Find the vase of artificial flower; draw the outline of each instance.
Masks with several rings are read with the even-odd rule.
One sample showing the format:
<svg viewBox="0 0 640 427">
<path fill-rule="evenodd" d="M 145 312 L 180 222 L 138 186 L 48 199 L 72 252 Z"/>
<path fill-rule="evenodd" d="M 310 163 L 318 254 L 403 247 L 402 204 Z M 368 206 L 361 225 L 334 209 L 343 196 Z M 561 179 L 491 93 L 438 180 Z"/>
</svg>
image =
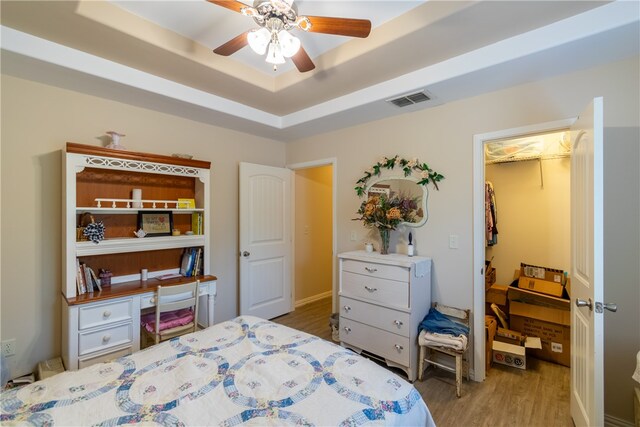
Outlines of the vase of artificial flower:
<svg viewBox="0 0 640 427">
<path fill-rule="evenodd" d="M 381 254 L 385 255 L 389 253 L 389 248 L 391 229 L 387 228 L 379 228 L 379 231 L 381 239 L 380 254 Z"/>
<path fill-rule="evenodd" d="M 389 254 L 390 233 L 402 222 L 411 222 L 418 207 L 414 198 L 408 197 L 401 194 L 392 194 L 390 197 L 385 194 L 376 194 L 371 196 L 361 204 L 359 211 L 358 209 L 359 218 L 353 219 L 362 221 L 366 226 L 378 229 L 381 239 L 380 254 Z"/>
</svg>

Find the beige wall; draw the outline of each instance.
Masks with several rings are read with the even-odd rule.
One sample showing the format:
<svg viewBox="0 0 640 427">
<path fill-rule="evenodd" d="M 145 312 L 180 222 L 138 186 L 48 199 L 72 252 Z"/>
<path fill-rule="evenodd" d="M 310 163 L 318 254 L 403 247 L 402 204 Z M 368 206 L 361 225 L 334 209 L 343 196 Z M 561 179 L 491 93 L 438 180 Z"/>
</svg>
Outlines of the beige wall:
<svg viewBox="0 0 640 427">
<path fill-rule="evenodd" d="M 493 258 L 493 265 L 496 269 L 498 284 L 509 284 L 513 279 L 514 270 L 520 268 L 520 262 L 570 271 L 570 158 L 542 160 L 544 186 L 542 188 L 539 161 L 525 161 L 487 165 L 485 169 L 485 178 L 493 183 L 496 196 L 497 214 L 498 244 L 486 249 L 487 260 Z"/>
<path fill-rule="evenodd" d="M 332 165 L 298 170 L 295 173 L 295 304 L 303 303 L 332 290 L 332 214 L 333 210 L 332 201 Z"/>
<path fill-rule="evenodd" d="M 278 166 L 285 165 L 285 145 L 280 142 L 256 137 L 128 105 L 2 75 L 1 181 L 2 185 L 1 245 L 1 338 L 17 338 L 18 355 L 6 359 L 13 375 L 23 374 L 32 370 L 38 361 L 60 354 L 61 321 L 60 316 L 61 246 L 61 152 L 67 141 L 96 145 L 106 130 L 117 130 L 126 134 L 121 143 L 132 150 L 169 155 L 175 152 L 192 154 L 198 159 L 211 160 L 212 249 L 210 255 L 212 273 L 219 278 L 215 317 L 217 322 L 237 315 L 238 163 L 242 161 Z"/>
<path fill-rule="evenodd" d="M 330 157 L 337 157 L 337 252 L 361 248 L 368 231 L 358 223 L 351 221 L 360 203 L 353 190 L 356 180 L 380 157 L 398 154 L 407 158 L 418 157 L 447 178 L 440 183 L 440 191 L 430 190 L 428 223 L 414 232 L 417 254 L 433 257 L 432 300 L 460 307 L 473 307 L 472 198 L 472 135 L 576 117 L 595 96 L 604 96 L 605 120 L 605 189 L 607 202 L 605 209 L 605 298 L 620 303 L 621 309 L 615 315 L 605 314 L 605 410 L 609 415 L 631 421 L 633 417 L 631 375 L 635 361 L 635 354 L 640 347 L 639 288 L 638 284 L 640 251 L 638 228 L 640 209 L 640 180 L 638 176 L 638 131 L 640 116 L 639 57 L 625 61 L 565 75 L 442 105 L 438 107 L 386 119 L 299 140 L 287 146 L 287 163 L 303 162 Z M 449 234 L 459 234 L 459 249 L 449 249 Z M 358 240 L 353 242 L 348 239 L 352 230 L 357 232 Z"/>
</svg>

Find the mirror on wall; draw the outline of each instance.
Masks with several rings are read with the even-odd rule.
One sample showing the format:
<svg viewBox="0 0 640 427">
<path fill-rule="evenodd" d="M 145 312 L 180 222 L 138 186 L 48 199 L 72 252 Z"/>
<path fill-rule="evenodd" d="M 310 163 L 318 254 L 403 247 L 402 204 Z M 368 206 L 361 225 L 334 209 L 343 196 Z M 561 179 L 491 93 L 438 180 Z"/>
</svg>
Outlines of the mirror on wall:
<svg viewBox="0 0 640 427">
<path fill-rule="evenodd" d="M 410 177 L 395 176 L 387 177 L 382 176 L 372 180 L 365 189 L 367 198 L 377 195 L 384 194 L 388 199 L 395 198 L 400 198 L 407 204 L 406 209 L 412 213 L 408 221 L 401 222 L 400 225 L 404 225 L 410 227 L 419 227 L 425 224 L 428 218 L 427 209 L 428 190 L 426 186 L 418 184 L 417 180 Z"/>
<path fill-rule="evenodd" d="M 356 181 L 356 185 L 354 189 L 359 197 L 366 197 L 357 213 L 361 216 L 355 219 L 363 221 L 365 225 L 377 227 L 381 230 L 388 229 L 393 230 L 399 225 L 418 227 L 424 225 L 428 219 L 427 203 L 428 197 L 427 184 L 431 184 L 438 190 L 438 183 L 446 177 L 430 168 L 427 163 L 421 162 L 416 158 L 409 160 L 396 155 L 392 157 L 384 157 L 365 171 L 363 176 Z"/>
</svg>

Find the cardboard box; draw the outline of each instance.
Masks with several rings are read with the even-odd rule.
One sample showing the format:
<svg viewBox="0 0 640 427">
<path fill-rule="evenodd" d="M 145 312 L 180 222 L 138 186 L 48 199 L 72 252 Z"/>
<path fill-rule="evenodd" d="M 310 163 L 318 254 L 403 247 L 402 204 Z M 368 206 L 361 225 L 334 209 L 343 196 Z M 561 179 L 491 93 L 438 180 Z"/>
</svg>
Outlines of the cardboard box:
<svg viewBox="0 0 640 427">
<path fill-rule="evenodd" d="M 494 267 L 492 265 L 492 260 L 485 260 L 485 291 L 488 290 L 491 285 L 496 282 L 496 271 Z"/>
<path fill-rule="evenodd" d="M 513 315 L 510 323 L 512 328 L 530 336 L 537 336 L 541 341 L 541 349 L 532 351 L 531 354 L 537 358 L 569 367 L 571 362 L 570 351 L 570 344 L 571 340 L 570 333 L 570 327 L 567 325 L 563 325 L 525 317 L 517 316 Z"/>
<path fill-rule="evenodd" d="M 506 306 L 507 302 L 507 294 L 509 287 L 505 285 L 494 284 L 486 291 L 485 300 L 486 303 L 494 303 L 500 306 Z"/>
<path fill-rule="evenodd" d="M 518 283 L 518 288 L 525 289 L 545 294 L 558 297 L 562 297 L 564 290 L 564 285 L 544 280 L 520 276 Z"/>
<path fill-rule="evenodd" d="M 497 327 L 496 333 L 495 340 L 507 343 L 516 345 L 520 345 L 523 341 L 525 337 L 519 332 L 503 328 Z"/>
<path fill-rule="evenodd" d="M 510 320 L 510 328 L 525 335 L 539 337 L 543 348 L 531 352 L 532 356 L 566 366 L 570 366 L 570 308 L 571 300 L 553 297 L 517 288 L 510 288 L 508 292 Z"/>
<path fill-rule="evenodd" d="M 564 279 L 565 275 L 563 270 L 537 266 L 521 263 L 520 273 L 521 277 L 533 278 L 552 282 L 564 285 Z"/>
<path fill-rule="evenodd" d="M 540 339 L 535 337 L 526 337 L 519 345 L 511 344 L 495 340 L 493 343 L 493 362 L 524 370 L 526 369 L 526 357 L 527 349 L 537 348 L 541 348 Z"/>
<path fill-rule="evenodd" d="M 564 271 L 545 267 L 539 267 L 521 263 L 518 282 L 518 288 L 525 289 L 558 297 L 562 296 L 564 291 L 565 279 Z"/>
<path fill-rule="evenodd" d="M 485 315 L 485 320 L 486 342 L 486 368 L 487 372 L 490 368 L 492 359 L 492 350 L 494 338 L 496 333 L 497 325 L 497 321 L 493 316 L 489 316 Z"/>
</svg>

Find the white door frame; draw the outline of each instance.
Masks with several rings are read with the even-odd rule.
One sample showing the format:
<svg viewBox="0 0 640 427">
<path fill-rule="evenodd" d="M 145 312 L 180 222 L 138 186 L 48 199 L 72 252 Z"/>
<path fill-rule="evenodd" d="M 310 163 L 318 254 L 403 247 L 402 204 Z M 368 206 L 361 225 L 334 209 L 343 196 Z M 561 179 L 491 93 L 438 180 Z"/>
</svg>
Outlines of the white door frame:
<svg viewBox="0 0 640 427">
<path fill-rule="evenodd" d="M 473 376 L 474 381 L 483 381 L 485 377 L 486 356 L 485 343 L 485 324 L 484 320 L 485 310 L 485 282 L 484 278 L 485 256 L 485 191 L 484 187 L 485 175 L 484 143 L 491 141 L 563 130 L 567 130 L 576 121 L 577 117 L 555 121 L 479 134 L 474 135 L 473 140 L 473 275 L 473 285 L 474 341 L 473 346 L 474 350 L 473 361 L 474 359 Z"/>
<path fill-rule="evenodd" d="M 335 296 L 338 294 L 336 276 L 336 255 L 337 229 L 336 225 L 337 213 L 337 193 L 336 189 L 337 179 L 337 158 L 328 158 L 305 162 L 289 164 L 285 167 L 294 171 L 299 170 L 330 165 L 332 166 L 332 275 L 332 312 L 338 311 L 337 302 Z M 294 199 L 294 209 L 292 209 L 292 238 L 295 243 L 295 197 Z M 295 275 L 292 275 L 292 312 L 295 308 Z M 294 243 L 292 257 L 292 264 L 294 270 L 295 268 L 295 256 L 296 252 Z M 292 194 L 295 194 L 295 178 L 292 183 Z"/>
</svg>

